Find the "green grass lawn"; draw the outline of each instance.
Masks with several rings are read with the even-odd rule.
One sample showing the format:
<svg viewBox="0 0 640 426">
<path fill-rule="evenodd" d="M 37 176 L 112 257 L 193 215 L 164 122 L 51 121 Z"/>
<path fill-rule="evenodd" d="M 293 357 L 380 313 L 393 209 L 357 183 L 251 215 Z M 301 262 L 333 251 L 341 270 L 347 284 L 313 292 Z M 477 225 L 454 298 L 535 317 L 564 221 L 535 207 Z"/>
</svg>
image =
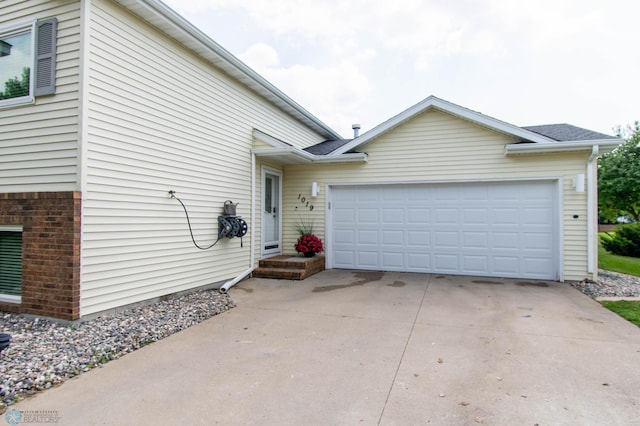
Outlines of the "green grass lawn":
<svg viewBox="0 0 640 426">
<path fill-rule="evenodd" d="M 598 253 L 598 265 L 600 269 L 622 273 L 636 276 L 640 276 L 640 258 L 621 256 L 612 254 L 606 251 L 602 246 L 599 238 Z M 603 234 L 605 233 L 599 233 L 599 237 Z"/>
<path fill-rule="evenodd" d="M 640 327 L 640 301 L 601 301 L 602 305 L 626 319 L 636 325 Z"/>
<path fill-rule="evenodd" d="M 600 269 L 622 273 L 630 275 L 640 276 L 640 258 L 622 256 L 612 254 L 606 251 L 602 246 L 599 237 L 598 256 Z M 601 301 L 602 305 L 636 325 L 640 327 L 640 301 Z M 599 232 L 599 236 L 603 234 Z"/>
</svg>

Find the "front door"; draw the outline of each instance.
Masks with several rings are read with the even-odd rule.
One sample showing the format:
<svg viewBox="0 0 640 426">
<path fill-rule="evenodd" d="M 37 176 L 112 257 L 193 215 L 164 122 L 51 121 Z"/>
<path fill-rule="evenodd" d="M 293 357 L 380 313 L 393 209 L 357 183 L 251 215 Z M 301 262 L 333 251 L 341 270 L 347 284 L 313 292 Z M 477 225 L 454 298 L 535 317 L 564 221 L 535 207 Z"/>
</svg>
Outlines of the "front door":
<svg viewBox="0 0 640 426">
<path fill-rule="evenodd" d="M 281 254 L 281 216 L 280 212 L 281 198 L 281 173 L 275 170 L 264 168 L 262 172 L 263 191 L 262 214 L 262 256 L 269 256 Z"/>
</svg>

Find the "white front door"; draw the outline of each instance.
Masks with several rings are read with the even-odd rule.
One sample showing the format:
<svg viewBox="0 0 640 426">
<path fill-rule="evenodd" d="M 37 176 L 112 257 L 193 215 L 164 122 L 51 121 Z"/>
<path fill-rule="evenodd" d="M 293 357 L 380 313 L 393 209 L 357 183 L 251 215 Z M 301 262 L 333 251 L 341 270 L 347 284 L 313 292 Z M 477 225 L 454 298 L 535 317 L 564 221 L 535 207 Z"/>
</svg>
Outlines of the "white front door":
<svg viewBox="0 0 640 426">
<path fill-rule="evenodd" d="M 281 173 L 272 169 L 263 168 L 262 173 L 262 225 L 262 256 L 269 256 L 283 253 L 281 247 L 281 216 L 280 212 L 281 200 Z"/>
</svg>

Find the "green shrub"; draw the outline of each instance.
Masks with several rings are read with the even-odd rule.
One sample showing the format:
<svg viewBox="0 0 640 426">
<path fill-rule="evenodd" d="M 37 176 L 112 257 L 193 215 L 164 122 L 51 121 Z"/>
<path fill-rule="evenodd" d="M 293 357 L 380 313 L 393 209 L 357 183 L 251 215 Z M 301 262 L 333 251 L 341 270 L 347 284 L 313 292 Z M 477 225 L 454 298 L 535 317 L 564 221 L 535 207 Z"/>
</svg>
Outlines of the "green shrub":
<svg viewBox="0 0 640 426">
<path fill-rule="evenodd" d="M 633 257 L 640 257 L 640 224 L 626 224 L 618 227 L 615 233 L 610 234 L 606 234 L 607 236 L 602 238 L 602 246 L 608 251 L 614 254 Z"/>
</svg>

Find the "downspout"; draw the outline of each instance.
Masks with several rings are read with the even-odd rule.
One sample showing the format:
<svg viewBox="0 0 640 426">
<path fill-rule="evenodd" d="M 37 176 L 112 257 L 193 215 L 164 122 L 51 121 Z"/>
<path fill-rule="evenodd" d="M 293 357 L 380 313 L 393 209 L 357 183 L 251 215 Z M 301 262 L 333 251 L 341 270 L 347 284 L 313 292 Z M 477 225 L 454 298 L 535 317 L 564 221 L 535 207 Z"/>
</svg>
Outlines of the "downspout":
<svg viewBox="0 0 640 426">
<path fill-rule="evenodd" d="M 596 187 L 594 176 L 594 161 L 599 154 L 599 145 L 594 145 L 592 148 L 592 152 L 587 162 L 588 189 L 587 198 L 588 208 L 587 212 L 588 232 L 588 268 L 587 272 L 593 274 L 594 281 L 597 277 L 594 271 L 595 267 L 595 253 L 594 246 L 595 242 L 594 237 L 594 205 L 597 193 L 595 193 Z"/>
<path fill-rule="evenodd" d="M 251 211 L 251 225 L 252 227 L 250 237 L 250 267 L 235 278 L 223 284 L 219 289 L 220 293 L 226 294 L 228 290 L 247 276 L 252 273 L 255 268 L 255 249 L 254 251 L 255 243 L 255 220 L 256 214 L 255 209 L 256 187 L 255 183 L 256 167 L 256 156 L 252 151 L 251 158 L 251 205 L 250 209 Z"/>
</svg>

